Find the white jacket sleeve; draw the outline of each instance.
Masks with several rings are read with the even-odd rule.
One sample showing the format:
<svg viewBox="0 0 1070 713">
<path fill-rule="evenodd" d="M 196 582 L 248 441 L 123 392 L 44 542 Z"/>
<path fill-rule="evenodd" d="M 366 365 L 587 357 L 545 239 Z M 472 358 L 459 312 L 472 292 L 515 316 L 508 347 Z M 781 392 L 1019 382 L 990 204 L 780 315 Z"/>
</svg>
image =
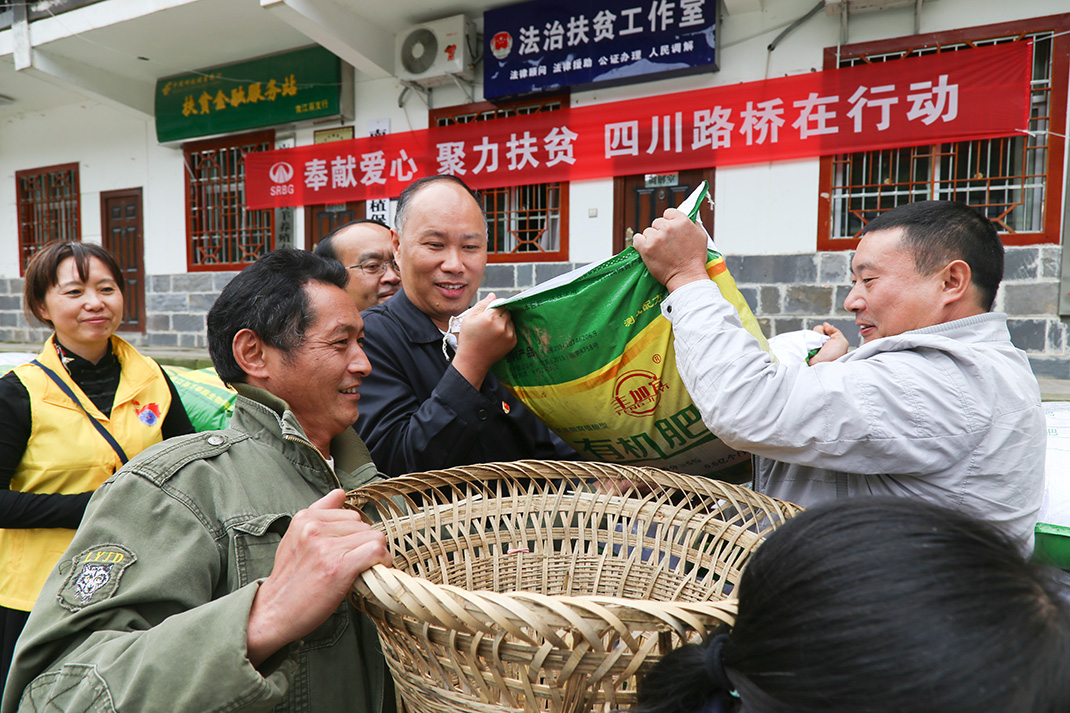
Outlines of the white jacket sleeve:
<svg viewBox="0 0 1070 713">
<path fill-rule="evenodd" d="M 865 348 L 865 359 L 851 353 L 835 363 L 778 366 L 741 325 L 734 309 L 724 300 L 714 282 L 695 282 L 676 290 L 662 305 L 663 314 L 672 322 L 678 370 L 707 427 L 730 446 L 779 461 L 846 472 L 904 474 L 942 469 L 973 450 L 989 420 L 977 412 L 981 407 L 962 384 L 962 375 L 947 356 L 904 350 L 885 352 Z"/>
</svg>

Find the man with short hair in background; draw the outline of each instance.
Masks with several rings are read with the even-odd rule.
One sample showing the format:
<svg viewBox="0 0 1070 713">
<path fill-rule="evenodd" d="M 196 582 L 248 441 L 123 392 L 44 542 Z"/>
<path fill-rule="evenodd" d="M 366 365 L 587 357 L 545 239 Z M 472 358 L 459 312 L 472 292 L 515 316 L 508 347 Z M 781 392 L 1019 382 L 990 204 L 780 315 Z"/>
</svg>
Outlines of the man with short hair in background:
<svg viewBox="0 0 1070 713">
<path fill-rule="evenodd" d="M 364 312 L 366 336 L 364 347 L 373 367 L 361 390 L 361 415 L 355 424 L 382 473 L 394 475 L 490 461 L 574 458 L 578 455 L 499 383 L 489 369 L 516 345 L 516 336 L 508 311 L 488 308 L 495 295 L 489 295 L 464 315 L 455 343 L 444 342 L 451 319 L 468 310 L 477 294 L 487 261 L 487 224 L 481 201 L 461 180 L 450 175 L 421 178 L 406 188 L 398 199 L 393 247 L 404 287 L 390 300 Z"/>
<path fill-rule="evenodd" d="M 400 289 L 401 279 L 393 257 L 392 232 L 388 226 L 375 218 L 354 220 L 333 230 L 316 245 L 314 252 L 321 257 L 338 260 L 346 267 L 349 273 L 349 280 L 346 289 L 360 311 L 387 300 Z"/>
</svg>

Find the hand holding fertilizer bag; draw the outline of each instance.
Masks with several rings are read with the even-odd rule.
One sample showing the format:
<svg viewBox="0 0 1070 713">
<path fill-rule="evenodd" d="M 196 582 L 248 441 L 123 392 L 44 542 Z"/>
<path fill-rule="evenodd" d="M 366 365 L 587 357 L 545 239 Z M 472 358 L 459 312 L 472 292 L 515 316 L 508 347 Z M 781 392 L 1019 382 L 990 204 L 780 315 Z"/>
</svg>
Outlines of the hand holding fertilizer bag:
<svg viewBox="0 0 1070 713">
<path fill-rule="evenodd" d="M 561 276 L 513 297 L 492 304 L 510 310 L 517 337 L 517 346 L 493 368 L 495 374 L 524 404 L 585 458 L 616 463 L 654 466 L 679 472 L 739 481 L 749 478 L 749 456 L 727 446 L 707 429 L 677 373 L 670 323 L 661 315 L 660 305 L 668 291 L 651 276 L 633 247 L 620 254 Z M 744 326 L 767 351 L 767 342 L 719 253 L 710 248 L 706 271 L 738 313 Z M 694 220 L 709 188 L 704 182 L 679 208 Z"/>
</svg>

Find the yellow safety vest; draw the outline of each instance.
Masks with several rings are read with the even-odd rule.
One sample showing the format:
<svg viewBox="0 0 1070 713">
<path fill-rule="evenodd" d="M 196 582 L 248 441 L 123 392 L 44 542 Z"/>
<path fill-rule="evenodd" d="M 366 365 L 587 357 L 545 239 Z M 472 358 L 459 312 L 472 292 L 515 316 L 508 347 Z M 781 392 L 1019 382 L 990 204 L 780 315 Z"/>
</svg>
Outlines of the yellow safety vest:
<svg viewBox="0 0 1070 713">
<path fill-rule="evenodd" d="M 122 465 L 120 458 L 98 431 L 88 422 L 86 413 L 67 396 L 42 369 L 32 364 L 24 364 L 13 370 L 26 387 L 30 400 L 32 428 L 26 449 L 11 482 L 11 490 L 34 493 L 71 494 L 93 491 Z M 112 348 L 121 366 L 121 375 L 110 416 L 106 417 L 84 394 L 62 365 L 54 347 L 54 336 L 49 338 L 37 359 L 63 379 L 91 415 L 111 433 L 129 458 L 162 439 L 162 423 L 171 404 L 171 395 L 160 367 L 118 336 L 112 336 Z M 0 529 L 0 606 L 25 611 L 31 609 L 49 573 L 71 541 L 75 530 L 63 528 Z"/>
</svg>

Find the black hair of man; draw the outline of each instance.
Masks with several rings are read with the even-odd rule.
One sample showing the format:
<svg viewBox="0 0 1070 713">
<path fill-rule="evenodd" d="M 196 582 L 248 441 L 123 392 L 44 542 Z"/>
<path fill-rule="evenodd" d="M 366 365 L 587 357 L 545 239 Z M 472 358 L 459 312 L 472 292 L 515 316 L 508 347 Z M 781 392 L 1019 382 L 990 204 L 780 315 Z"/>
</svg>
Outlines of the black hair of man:
<svg viewBox="0 0 1070 713">
<path fill-rule="evenodd" d="M 265 343 L 288 354 L 301 345 L 307 328 L 315 319 L 305 288 L 309 282 L 325 283 L 344 289 L 348 280 L 348 271 L 336 260 L 327 260 L 308 251 L 296 249 L 280 249 L 262 256 L 232 279 L 222 291 L 207 315 L 207 331 L 209 352 L 220 379 L 227 383 L 244 383 L 248 377 L 234 358 L 233 343 L 236 333 L 248 328 Z"/>
<path fill-rule="evenodd" d="M 483 218 L 485 233 L 487 229 L 487 217 L 483 201 L 479 193 L 470 188 L 463 180 L 456 176 L 448 174 L 441 174 L 433 176 L 426 176 L 416 180 L 407 186 L 398 197 L 396 207 L 394 224 L 398 233 L 403 235 L 404 225 L 410 204 L 415 195 L 423 188 L 430 184 L 443 181 L 455 183 L 463 188 L 473 199 L 479 207 Z"/>
<path fill-rule="evenodd" d="M 379 226 L 389 231 L 390 227 L 377 218 L 365 218 L 354 220 L 346 223 L 336 228 L 326 235 L 318 242 L 313 252 L 319 256 L 328 259 L 338 260 L 338 258 L 333 244 L 335 236 L 341 232 L 351 227 L 363 224 L 370 224 Z"/>
<path fill-rule="evenodd" d="M 991 525 L 967 514 L 911 498 L 860 497 L 834 501 L 807 509 L 773 532 L 751 557 L 737 587 L 738 613 L 735 624 L 704 647 L 692 643 L 671 651 L 640 680 L 636 713 L 698 713 L 718 698 L 723 710 L 753 713 L 950 713 L 1060 713 L 1070 699 L 1066 662 L 1070 659 L 1070 606 L 1064 586 L 1050 569 L 1024 559 L 1017 545 Z"/>
<path fill-rule="evenodd" d="M 963 260 L 970 267 L 972 283 L 977 287 L 982 309 L 991 312 L 1004 269 L 1004 248 L 994 224 L 976 209 L 955 201 L 920 201 L 899 206 L 881 214 L 866 225 L 861 234 L 901 228 L 903 232 L 902 246 L 914 254 L 915 268 L 920 275 L 930 275 L 954 260 Z"/>
</svg>

